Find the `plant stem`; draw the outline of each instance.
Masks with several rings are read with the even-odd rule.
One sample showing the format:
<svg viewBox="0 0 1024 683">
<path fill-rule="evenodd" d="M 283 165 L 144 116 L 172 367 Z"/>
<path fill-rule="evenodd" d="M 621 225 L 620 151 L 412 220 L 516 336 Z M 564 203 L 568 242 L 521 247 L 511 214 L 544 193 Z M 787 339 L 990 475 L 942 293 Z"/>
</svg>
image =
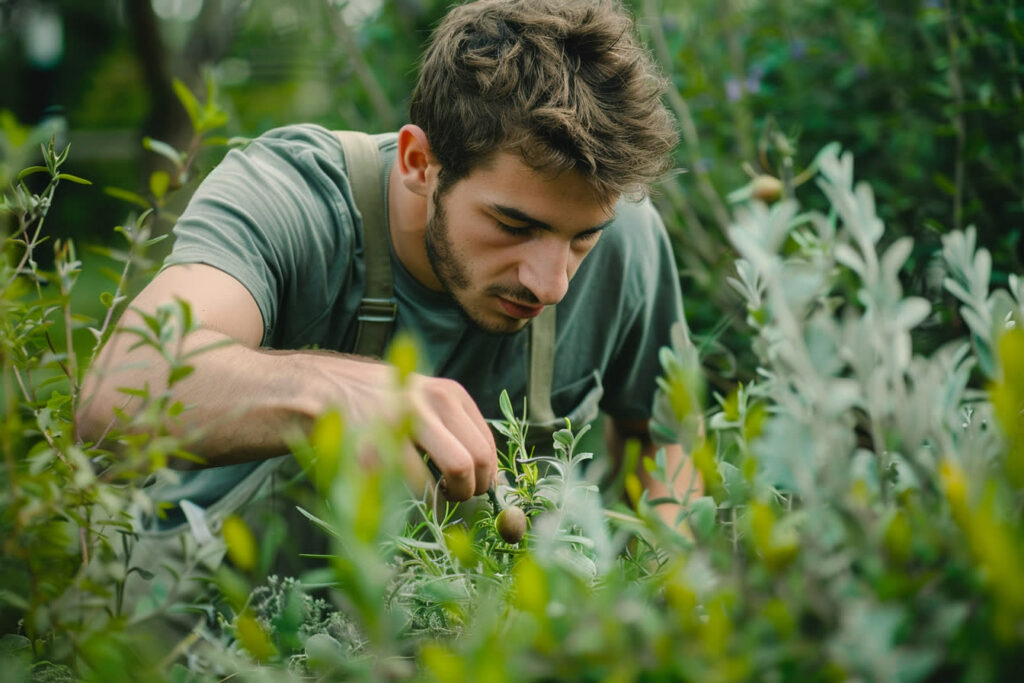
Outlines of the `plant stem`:
<svg viewBox="0 0 1024 683">
<path fill-rule="evenodd" d="M 676 88 L 670 86 L 665 94 L 679 121 L 681 131 L 700 192 L 708 203 L 719 228 L 724 232 L 731 223 L 729 213 L 719 194 L 709 180 L 701 162 L 700 143 L 696 125 L 687 102 Z M 673 63 L 659 18 L 660 14 L 653 0 L 644 0 L 643 9 L 646 24 L 650 30 L 651 40 L 663 68 L 667 69 Z"/>
<path fill-rule="evenodd" d="M 966 137 L 966 125 L 964 117 L 964 95 L 962 82 L 960 77 L 958 56 L 960 44 L 954 25 L 954 12 L 950 0 L 944 0 L 945 23 L 949 62 L 947 77 L 953 98 L 953 124 L 956 137 L 954 177 L 953 229 L 958 231 L 962 229 L 963 216 L 964 152 Z"/>
<path fill-rule="evenodd" d="M 344 21 L 339 11 L 331 2 L 326 1 L 326 9 L 332 31 L 341 43 L 349 59 L 349 63 L 367 94 L 377 115 L 379 125 L 390 128 L 397 118 L 393 107 L 379 84 L 380 80 L 376 77 L 358 46 L 358 41 L 354 31 Z"/>
</svg>

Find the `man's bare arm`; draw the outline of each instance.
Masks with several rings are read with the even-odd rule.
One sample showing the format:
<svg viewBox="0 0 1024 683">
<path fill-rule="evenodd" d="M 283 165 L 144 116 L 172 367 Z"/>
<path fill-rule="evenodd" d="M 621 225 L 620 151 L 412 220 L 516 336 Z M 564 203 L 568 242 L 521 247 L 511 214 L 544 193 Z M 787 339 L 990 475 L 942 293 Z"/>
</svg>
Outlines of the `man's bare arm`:
<svg viewBox="0 0 1024 683">
<path fill-rule="evenodd" d="M 85 378 L 77 419 L 81 437 L 94 442 L 105 434 L 115 418 L 115 406 L 130 415 L 140 409 L 141 402 L 118 389 L 147 387 L 151 396 L 167 391 L 168 363 L 156 350 L 142 344 L 126 329 L 142 325 L 142 313 L 153 314 L 158 308 L 179 298 L 189 303 L 202 328 L 181 340 L 183 352 L 223 343 L 188 360 L 195 370 L 173 386 L 172 397 L 188 407 L 168 428 L 183 436 L 199 435 L 189 447 L 213 465 L 265 458 L 288 452 L 284 437 L 292 427 L 307 430 L 318 415 L 335 406 L 355 425 L 392 416 L 404 405 L 414 416 L 416 444 L 428 453 L 444 474 L 449 498 L 462 499 L 485 492 L 496 474 L 494 439 L 469 394 L 456 381 L 413 375 L 401 391 L 395 380 L 395 369 L 386 364 L 339 353 L 312 351 L 271 351 L 257 348 L 263 334 L 263 319 L 251 294 L 236 279 L 208 265 L 172 266 L 159 274 L 136 298 Z"/>
<path fill-rule="evenodd" d="M 609 419 L 606 423 L 605 438 L 610 451 L 616 462 L 623 463 L 626 440 L 633 437 L 640 441 L 641 451 L 635 472 L 651 500 L 668 497 L 684 502 L 695 500 L 703 495 L 703 482 L 692 461 L 679 444 L 664 446 L 666 457 L 666 471 L 670 477 L 675 474 L 668 486 L 652 477 L 643 465 L 644 457 L 653 458 L 661 447 L 649 439 L 648 432 L 648 422 L 644 420 L 623 420 Z M 662 520 L 671 527 L 675 528 L 679 509 L 679 505 L 663 504 L 655 508 Z"/>
</svg>

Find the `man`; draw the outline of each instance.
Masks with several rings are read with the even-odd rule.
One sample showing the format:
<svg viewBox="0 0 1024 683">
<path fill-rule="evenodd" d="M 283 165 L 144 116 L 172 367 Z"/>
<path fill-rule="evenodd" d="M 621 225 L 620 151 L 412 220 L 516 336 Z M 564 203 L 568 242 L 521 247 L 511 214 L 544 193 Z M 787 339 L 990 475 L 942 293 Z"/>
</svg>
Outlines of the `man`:
<svg viewBox="0 0 1024 683">
<path fill-rule="evenodd" d="M 575 425 L 595 418 L 598 406 L 607 413 L 609 451 L 620 455 L 626 437 L 640 438 L 649 454 L 657 448 L 647 436 L 660 347 L 669 343 L 669 328 L 683 317 L 678 278 L 663 226 L 648 201 L 634 201 L 669 167 L 676 136 L 672 119 L 659 101 L 664 85 L 635 41 L 628 17 L 612 2 L 485 0 L 453 9 L 439 27 L 426 53 L 410 109 L 411 122 L 395 134 L 374 137 L 384 162 L 380 182 L 386 198 L 385 225 L 364 225 L 355 204 L 342 150 L 335 135 L 317 126 L 290 126 L 272 131 L 226 157 L 201 186 L 177 225 L 174 252 L 125 314 L 120 328 L 140 325 L 140 315 L 181 298 L 190 303 L 203 328 L 184 339 L 184 350 L 225 343 L 192 359 L 195 372 L 174 385 L 174 395 L 189 408 L 171 428 L 183 434 L 202 428 L 192 447 L 221 477 L 189 499 L 203 506 L 220 496 L 256 463 L 288 451 L 283 436 L 295 426 L 306 430 L 323 411 L 337 406 L 352 425 L 391 415 L 400 397 L 413 410 L 416 446 L 439 468 L 448 498 L 459 501 L 486 492 L 497 476 L 496 447 L 486 419 L 499 417 L 498 396 L 506 388 L 519 406 L 527 390 L 527 341 L 532 321 L 557 303 L 550 398 L 553 417 L 571 416 Z M 350 354 L 359 328 L 358 311 L 368 272 L 363 255 L 371 229 L 389 235 L 397 316 L 394 329 L 409 331 L 421 340 L 431 373 L 415 375 L 399 390 L 393 366 Z M 85 383 L 79 418 L 82 437 L 96 440 L 110 427 L 116 407 L 130 414 L 137 407 L 118 387 L 166 388 L 167 363 L 128 333 L 118 331 L 106 346 Z M 681 446 L 667 446 L 670 466 L 683 460 Z M 641 468 L 639 474 L 654 496 L 664 493 Z M 693 474 L 687 465 L 675 487 L 684 491 Z M 411 443 L 409 460 L 425 472 Z"/>
</svg>

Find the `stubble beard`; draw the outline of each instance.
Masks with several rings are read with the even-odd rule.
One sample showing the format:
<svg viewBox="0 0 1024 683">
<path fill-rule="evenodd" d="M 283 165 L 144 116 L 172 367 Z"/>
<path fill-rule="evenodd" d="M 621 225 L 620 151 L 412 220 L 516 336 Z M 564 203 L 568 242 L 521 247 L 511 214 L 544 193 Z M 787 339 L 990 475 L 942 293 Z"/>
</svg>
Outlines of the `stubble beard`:
<svg viewBox="0 0 1024 683">
<path fill-rule="evenodd" d="M 472 282 L 466 265 L 457 253 L 449 232 L 446 213 L 436 191 L 433 198 L 434 212 L 427 222 L 425 237 L 425 250 L 430 264 L 443 289 L 450 294 L 467 320 L 486 333 L 503 335 L 512 334 L 523 328 L 526 323 L 509 318 L 506 322 L 484 319 L 467 308 L 464 298 L 471 286 Z M 512 288 L 495 284 L 484 287 L 484 294 L 509 298 L 515 301 L 530 303 L 537 301 L 532 292 L 523 288 Z"/>
</svg>

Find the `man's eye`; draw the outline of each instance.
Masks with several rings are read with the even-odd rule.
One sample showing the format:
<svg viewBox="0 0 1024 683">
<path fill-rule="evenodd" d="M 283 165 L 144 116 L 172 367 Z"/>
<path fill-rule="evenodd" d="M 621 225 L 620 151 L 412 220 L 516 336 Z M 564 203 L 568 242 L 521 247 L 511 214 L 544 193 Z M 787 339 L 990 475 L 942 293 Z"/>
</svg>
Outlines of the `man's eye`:
<svg viewBox="0 0 1024 683">
<path fill-rule="evenodd" d="M 592 230 L 579 234 L 574 237 L 575 241 L 583 244 L 595 241 L 600 234 L 602 230 Z"/>
<path fill-rule="evenodd" d="M 509 225 L 500 221 L 496 221 L 499 229 L 509 235 L 516 237 L 524 237 L 530 234 L 530 227 L 517 227 Z"/>
</svg>

